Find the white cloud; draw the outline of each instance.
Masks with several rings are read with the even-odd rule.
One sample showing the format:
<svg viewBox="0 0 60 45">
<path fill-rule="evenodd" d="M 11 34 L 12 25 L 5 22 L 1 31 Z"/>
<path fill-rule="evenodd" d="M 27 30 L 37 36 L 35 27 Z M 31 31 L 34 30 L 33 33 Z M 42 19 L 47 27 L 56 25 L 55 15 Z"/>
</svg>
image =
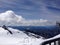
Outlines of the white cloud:
<svg viewBox="0 0 60 45">
<path fill-rule="evenodd" d="M 1 13 L 0 14 L 0 25 L 16 25 L 27 26 L 31 25 L 35 26 L 44 25 L 50 25 L 50 22 L 47 20 L 42 19 L 38 20 L 27 20 L 21 16 L 20 15 L 16 15 L 13 11 L 9 10 L 8 11 Z M 52 24 L 52 23 L 51 22 L 51 24 Z"/>
<path fill-rule="evenodd" d="M 21 17 L 23 16 L 19 16 L 17 15 L 12 11 L 10 10 L 3 13 L 0 13 L 0 22 L 2 24 L 1 22 L 5 22 L 3 24 L 7 24 L 8 22 L 9 25 L 14 24 L 15 26 L 15 23 L 18 23 L 24 20 L 25 19 Z"/>
</svg>

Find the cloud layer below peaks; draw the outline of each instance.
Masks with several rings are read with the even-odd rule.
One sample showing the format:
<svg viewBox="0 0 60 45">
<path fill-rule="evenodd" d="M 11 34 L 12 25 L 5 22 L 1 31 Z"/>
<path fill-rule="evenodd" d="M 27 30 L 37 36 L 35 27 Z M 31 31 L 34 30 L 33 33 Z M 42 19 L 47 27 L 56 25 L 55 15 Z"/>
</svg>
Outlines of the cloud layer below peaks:
<svg viewBox="0 0 60 45">
<path fill-rule="evenodd" d="M 28 20 L 19 15 L 15 14 L 12 10 L 8 10 L 8 11 L 1 13 L 0 14 L 0 25 L 4 25 L 17 26 L 42 26 L 49 25 L 54 24 L 52 23 L 47 20 L 42 19 L 36 20 Z"/>
</svg>

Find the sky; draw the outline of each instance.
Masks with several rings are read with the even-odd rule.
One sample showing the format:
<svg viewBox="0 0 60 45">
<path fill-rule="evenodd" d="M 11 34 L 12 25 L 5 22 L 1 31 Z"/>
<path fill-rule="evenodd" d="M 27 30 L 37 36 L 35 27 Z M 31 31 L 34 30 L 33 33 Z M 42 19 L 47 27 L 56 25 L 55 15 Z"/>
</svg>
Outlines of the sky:
<svg viewBox="0 0 60 45">
<path fill-rule="evenodd" d="M 20 15 L 14 14 L 16 13 L 11 10 L 7 10 L 9 11 L 6 11 L 2 13 L 0 13 L 0 26 L 4 25 L 11 26 L 43 26 L 50 25 L 54 24 L 54 23 L 44 19 L 40 19 L 36 20 L 37 19 L 33 20 L 28 20 L 22 16 Z"/>
<path fill-rule="evenodd" d="M 60 0 L 0 0 L 0 12 L 3 12 L 9 10 L 13 10 L 16 14 L 21 15 L 25 18 L 27 19 L 40 19 L 41 18 L 51 20 L 59 20 L 60 18 Z M 34 17 L 35 18 L 33 18 L 33 17 Z"/>
<path fill-rule="evenodd" d="M 60 21 L 59 18 L 60 20 L 60 0 L 0 0 L 0 13 L 3 13 L 9 10 L 11 10 L 16 14 L 19 16 L 21 16 L 27 20 L 40 20 L 41 19 L 53 21 Z"/>
</svg>

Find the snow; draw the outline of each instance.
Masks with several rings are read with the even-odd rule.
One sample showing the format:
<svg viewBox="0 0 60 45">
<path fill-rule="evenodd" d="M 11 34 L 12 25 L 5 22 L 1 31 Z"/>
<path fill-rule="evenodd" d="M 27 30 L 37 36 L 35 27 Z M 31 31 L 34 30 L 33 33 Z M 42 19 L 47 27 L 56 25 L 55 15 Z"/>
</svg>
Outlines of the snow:
<svg viewBox="0 0 60 45">
<path fill-rule="evenodd" d="M 32 36 L 32 38 L 30 35 L 30 37 L 22 31 L 18 30 L 19 29 L 7 28 L 14 34 L 11 34 L 6 30 L 4 28 L 0 27 L 0 45 L 41 45 L 44 41 L 53 40 L 51 39 L 59 38 L 60 36 L 60 34 L 54 37 L 49 39 L 45 39 L 45 40 L 41 37 L 42 38 L 36 38 Z M 36 34 L 31 33 L 31 36 L 33 34 L 34 35 Z M 53 45 L 53 43 L 51 44 Z"/>
<path fill-rule="evenodd" d="M 53 40 L 59 38 L 60 38 L 60 34 L 57 35 L 53 37 L 48 39 L 45 39 L 40 45 L 44 42 L 46 41 Z M 56 41 L 56 45 L 58 45 L 58 41 Z M 51 45 L 54 45 L 54 42 L 52 42 Z M 49 44 L 48 43 L 48 45 L 49 45 Z"/>
<path fill-rule="evenodd" d="M 40 38 L 39 39 L 27 36 L 25 33 L 16 29 L 11 28 L 7 28 L 11 31 L 12 31 L 13 34 L 11 34 L 6 30 L 1 27 L 0 28 L 0 45 L 39 45 L 43 40 L 44 39 Z"/>
</svg>

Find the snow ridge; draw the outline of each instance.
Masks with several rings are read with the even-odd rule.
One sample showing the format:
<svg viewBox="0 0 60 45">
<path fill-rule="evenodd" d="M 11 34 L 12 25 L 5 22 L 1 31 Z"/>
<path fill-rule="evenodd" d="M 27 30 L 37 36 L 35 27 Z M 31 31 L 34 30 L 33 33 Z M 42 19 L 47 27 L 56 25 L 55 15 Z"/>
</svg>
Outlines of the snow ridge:
<svg viewBox="0 0 60 45">
<path fill-rule="evenodd" d="M 11 34 L 6 30 L 4 28 L 0 27 L 0 45 L 39 45 L 40 44 L 40 40 L 42 42 L 41 40 L 44 40 L 41 38 L 37 39 L 39 38 L 34 38 L 27 35 L 22 31 L 20 31 L 16 29 L 10 28 L 8 26 L 8 29 L 14 34 Z M 36 43 L 35 44 L 35 42 L 36 42 Z M 39 42 L 39 43 L 38 44 L 38 42 Z"/>
</svg>

